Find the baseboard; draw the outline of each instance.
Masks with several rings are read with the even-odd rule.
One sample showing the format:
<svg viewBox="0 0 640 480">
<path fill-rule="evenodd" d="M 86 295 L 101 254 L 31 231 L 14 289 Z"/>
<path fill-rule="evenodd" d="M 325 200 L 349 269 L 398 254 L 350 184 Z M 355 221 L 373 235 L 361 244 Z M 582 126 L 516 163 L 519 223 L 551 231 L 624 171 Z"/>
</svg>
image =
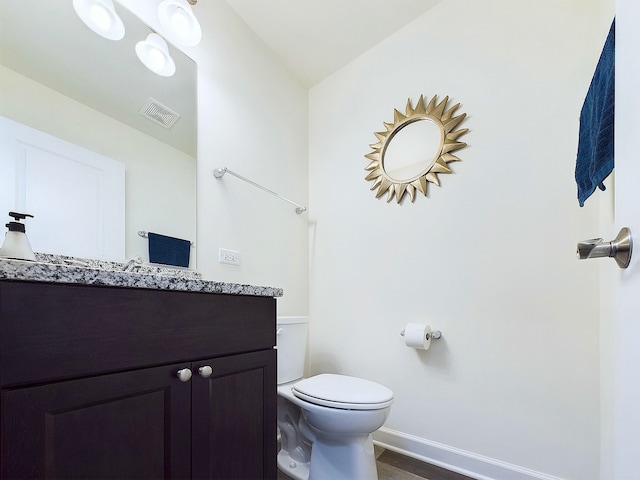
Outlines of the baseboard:
<svg viewBox="0 0 640 480">
<path fill-rule="evenodd" d="M 373 434 L 374 443 L 382 447 L 422 461 L 465 475 L 478 480 L 563 480 L 558 477 L 552 476 L 466 451 L 383 427 Z"/>
</svg>

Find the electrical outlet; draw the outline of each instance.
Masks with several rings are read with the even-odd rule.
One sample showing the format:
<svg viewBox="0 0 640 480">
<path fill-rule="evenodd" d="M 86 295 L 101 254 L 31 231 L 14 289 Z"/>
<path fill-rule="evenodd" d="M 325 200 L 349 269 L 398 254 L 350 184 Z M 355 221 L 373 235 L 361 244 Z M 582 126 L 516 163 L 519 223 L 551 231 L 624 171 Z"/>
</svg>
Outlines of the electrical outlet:
<svg viewBox="0 0 640 480">
<path fill-rule="evenodd" d="M 233 265 L 240 265 L 240 252 L 223 248 L 219 248 L 219 262 L 221 263 Z"/>
</svg>

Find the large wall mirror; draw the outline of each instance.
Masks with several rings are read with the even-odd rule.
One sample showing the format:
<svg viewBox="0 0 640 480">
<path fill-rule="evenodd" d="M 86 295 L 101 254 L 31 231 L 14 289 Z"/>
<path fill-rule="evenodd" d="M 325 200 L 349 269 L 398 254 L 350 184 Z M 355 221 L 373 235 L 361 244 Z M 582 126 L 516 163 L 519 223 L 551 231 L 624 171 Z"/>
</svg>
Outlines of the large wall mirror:
<svg viewBox="0 0 640 480">
<path fill-rule="evenodd" d="M 124 163 L 126 188 L 125 217 L 126 257 L 146 256 L 147 241 L 136 233 L 140 230 L 152 231 L 195 241 L 196 227 L 196 89 L 197 75 L 195 62 L 169 43 L 169 49 L 176 65 L 176 74 L 166 78 L 150 71 L 136 58 L 135 45 L 153 31 L 145 23 L 116 0 L 115 7 L 125 26 L 125 38 L 115 41 L 106 39 L 92 32 L 80 19 L 74 10 L 72 0 L 21 0 L 0 2 L 0 81 L 1 86 L 0 115 Z M 139 112 L 151 99 L 178 114 L 178 119 L 170 129 Z M 7 212 L 0 212 L 1 220 Z"/>
</svg>

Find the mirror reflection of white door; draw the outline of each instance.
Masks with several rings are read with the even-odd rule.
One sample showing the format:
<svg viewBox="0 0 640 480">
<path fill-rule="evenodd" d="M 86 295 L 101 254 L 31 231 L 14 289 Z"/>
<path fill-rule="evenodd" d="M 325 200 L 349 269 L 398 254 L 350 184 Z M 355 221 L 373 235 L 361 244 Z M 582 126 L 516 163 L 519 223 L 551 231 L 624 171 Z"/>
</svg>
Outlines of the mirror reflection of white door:
<svg viewBox="0 0 640 480">
<path fill-rule="evenodd" d="M 121 260 L 125 258 L 124 242 L 125 208 L 125 171 L 124 164 L 0 116 L 0 170 L 2 174 L 0 182 L 0 219 L 8 219 L 7 212 L 12 211 L 32 214 L 35 218 L 26 220 L 28 237 L 34 251 L 90 258 Z"/>
</svg>

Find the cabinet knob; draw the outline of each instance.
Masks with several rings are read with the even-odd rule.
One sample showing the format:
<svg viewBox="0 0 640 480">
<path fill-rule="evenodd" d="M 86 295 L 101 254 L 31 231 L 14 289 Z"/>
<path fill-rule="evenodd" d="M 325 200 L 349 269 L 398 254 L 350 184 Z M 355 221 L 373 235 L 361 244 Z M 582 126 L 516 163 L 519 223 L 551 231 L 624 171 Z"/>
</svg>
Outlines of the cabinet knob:
<svg viewBox="0 0 640 480">
<path fill-rule="evenodd" d="M 192 372 L 189 368 L 186 368 L 178 370 L 177 375 L 177 376 L 182 382 L 186 382 L 190 380 L 192 376 Z"/>
<path fill-rule="evenodd" d="M 209 378 L 212 374 L 212 367 L 207 365 L 200 367 L 198 370 L 199 375 L 203 377 L 204 378 Z"/>
</svg>

